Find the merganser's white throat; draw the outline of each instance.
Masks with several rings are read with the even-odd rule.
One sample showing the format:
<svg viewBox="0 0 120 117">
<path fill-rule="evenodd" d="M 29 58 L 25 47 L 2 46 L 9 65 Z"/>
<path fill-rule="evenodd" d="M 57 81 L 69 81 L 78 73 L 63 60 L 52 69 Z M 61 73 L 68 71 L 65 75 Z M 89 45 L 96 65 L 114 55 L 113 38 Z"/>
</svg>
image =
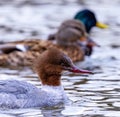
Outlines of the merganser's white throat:
<svg viewBox="0 0 120 117">
<path fill-rule="evenodd" d="M 41 89 L 46 92 L 47 96 L 45 98 L 46 101 L 47 99 L 49 104 L 47 105 L 56 105 L 61 103 L 62 104 L 66 103 L 67 101 L 68 103 L 68 98 L 65 93 L 64 90 L 63 86 L 59 85 L 61 86 L 54 86 L 42 85 Z"/>
</svg>

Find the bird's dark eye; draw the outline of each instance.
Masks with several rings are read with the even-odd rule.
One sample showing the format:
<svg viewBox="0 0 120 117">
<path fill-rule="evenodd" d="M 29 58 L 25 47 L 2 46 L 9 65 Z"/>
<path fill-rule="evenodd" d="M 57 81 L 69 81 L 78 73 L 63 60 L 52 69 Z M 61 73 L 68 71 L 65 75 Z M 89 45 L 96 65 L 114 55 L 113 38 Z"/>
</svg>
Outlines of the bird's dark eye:
<svg viewBox="0 0 120 117">
<path fill-rule="evenodd" d="M 61 60 L 60 63 L 61 66 L 64 66 L 69 67 L 70 66 L 69 61 L 65 60 Z"/>
<path fill-rule="evenodd" d="M 59 65 L 66 67 L 70 67 L 72 63 L 69 57 L 65 56 L 64 55 L 64 59 L 59 59 Z"/>
<path fill-rule="evenodd" d="M 65 66 L 65 64 L 63 60 L 62 59 L 59 63 L 59 65 L 64 66 Z"/>
<path fill-rule="evenodd" d="M 63 62 L 59 65 L 64 66 L 65 66 L 65 64 Z"/>
</svg>

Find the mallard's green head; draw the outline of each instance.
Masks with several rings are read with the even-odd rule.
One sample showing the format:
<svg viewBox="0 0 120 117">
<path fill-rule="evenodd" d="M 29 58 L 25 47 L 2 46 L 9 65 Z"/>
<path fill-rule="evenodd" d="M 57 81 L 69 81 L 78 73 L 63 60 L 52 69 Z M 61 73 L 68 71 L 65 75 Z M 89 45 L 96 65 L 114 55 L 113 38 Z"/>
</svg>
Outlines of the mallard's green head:
<svg viewBox="0 0 120 117">
<path fill-rule="evenodd" d="M 107 25 L 105 24 L 103 24 L 97 21 L 95 14 L 91 11 L 87 9 L 80 11 L 75 15 L 74 19 L 76 19 L 82 21 L 84 24 L 87 32 L 89 33 L 92 27 L 96 26 L 100 28 L 107 28 Z"/>
</svg>

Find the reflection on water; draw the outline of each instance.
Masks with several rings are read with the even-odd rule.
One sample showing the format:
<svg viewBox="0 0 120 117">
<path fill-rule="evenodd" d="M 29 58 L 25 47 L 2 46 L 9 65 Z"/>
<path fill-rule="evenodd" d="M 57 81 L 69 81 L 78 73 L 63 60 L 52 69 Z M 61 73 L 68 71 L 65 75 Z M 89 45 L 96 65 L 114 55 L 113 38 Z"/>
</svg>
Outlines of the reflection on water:
<svg viewBox="0 0 120 117">
<path fill-rule="evenodd" d="M 120 51 L 120 31 L 119 29 L 120 25 L 119 4 L 120 4 L 119 0 L 110 1 L 106 1 L 102 0 L 98 2 L 96 1 L 90 1 L 88 0 L 79 2 L 79 0 L 74 0 L 68 1 L 70 0 L 54 1 L 44 0 L 38 1 L 40 0 L 6 0 L 6 3 L 4 0 L 0 0 L 0 40 L 9 41 L 25 38 L 32 37 L 39 37 L 44 38 L 50 33 L 54 32 L 61 22 L 66 19 L 73 17 L 74 13 L 80 9 L 85 8 L 90 8 L 97 13 L 97 16 L 100 21 L 106 22 L 110 26 L 109 29 L 103 30 L 95 28 L 92 30 L 91 37 L 102 46 L 99 48 L 95 48 L 94 52 L 91 58 L 87 58 L 85 62 L 81 63 L 75 63 L 80 67 L 90 69 L 96 73 L 94 75 L 86 76 L 82 76 L 71 74 L 66 74 L 62 77 L 63 81 L 62 81 L 65 88 L 65 91 L 69 97 L 73 102 L 72 104 L 65 107 L 59 107 L 47 109 L 41 109 L 37 108 L 29 109 L 7 110 L 0 110 L 0 116 L 3 117 L 43 117 L 41 116 L 48 117 L 54 116 L 59 117 L 71 116 L 76 117 L 76 116 L 89 117 L 119 117 L 120 113 L 120 71 L 120 54 L 117 53 Z M 31 70 L 27 68 L 21 68 L 17 70 L 14 68 L 0 68 L 0 79 L 4 80 L 5 79 L 17 79 L 27 81 L 39 87 L 41 84 L 38 79 L 36 74 Z M 100 6 L 98 9 L 98 4 Z"/>
</svg>

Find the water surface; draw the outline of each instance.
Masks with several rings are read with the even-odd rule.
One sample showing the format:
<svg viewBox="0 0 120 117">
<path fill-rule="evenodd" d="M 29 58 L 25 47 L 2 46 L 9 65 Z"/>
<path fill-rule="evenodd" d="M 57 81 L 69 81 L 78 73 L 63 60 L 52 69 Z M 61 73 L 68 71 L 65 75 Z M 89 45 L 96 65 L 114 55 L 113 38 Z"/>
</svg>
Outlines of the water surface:
<svg viewBox="0 0 120 117">
<path fill-rule="evenodd" d="M 80 9 L 87 8 L 92 9 L 96 13 L 99 20 L 108 24 L 109 28 L 104 30 L 96 28 L 93 29 L 91 33 L 91 37 L 102 46 L 99 48 L 95 48 L 93 54 L 90 58 L 86 58 L 86 60 L 82 63 L 76 63 L 77 66 L 88 69 L 93 70 L 96 74 L 88 76 L 83 76 L 71 74 L 64 74 L 62 77 L 62 82 L 65 88 L 65 91 L 69 97 L 73 102 L 73 103 L 64 107 L 59 107 L 46 109 L 34 108 L 28 109 L 6 110 L 0 110 L 0 116 L 3 117 L 50 117 L 54 116 L 59 117 L 65 117 L 69 116 L 74 117 L 120 117 L 120 54 L 120 11 L 120 7 L 119 9 L 120 4 L 119 0 L 110 1 L 108 0 L 105 1 L 103 0 L 94 1 L 94 0 L 89 1 L 89 0 L 84 1 L 74 0 L 51 1 L 47 0 L 12 0 L 0 0 L 0 41 L 10 41 L 31 38 L 35 38 L 46 39 L 49 34 L 55 32 L 60 23 L 66 19 L 72 18 L 76 12 Z M 0 80 L 9 79 L 15 79 L 27 81 L 35 85 L 39 88 L 41 84 L 38 79 L 37 75 L 31 70 L 27 68 L 21 68 L 17 70 L 14 68 L 0 68 Z"/>
</svg>

